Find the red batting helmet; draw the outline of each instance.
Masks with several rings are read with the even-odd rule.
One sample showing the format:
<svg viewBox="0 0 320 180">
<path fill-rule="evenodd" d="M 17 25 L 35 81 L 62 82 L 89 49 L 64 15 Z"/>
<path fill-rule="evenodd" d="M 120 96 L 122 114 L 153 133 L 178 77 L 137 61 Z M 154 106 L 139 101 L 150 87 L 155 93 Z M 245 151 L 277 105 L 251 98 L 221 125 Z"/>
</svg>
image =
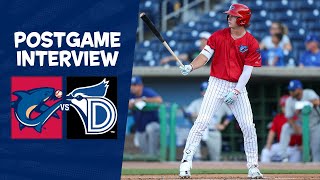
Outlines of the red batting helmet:
<svg viewBox="0 0 320 180">
<path fill-rule="evenodd" d="M 240 26 L 249 26 L 249 22 L 251 17 L 251 11 L 246 5 L 237 3 L 236 4 L 232 4 L 229 9 L 230 10 L 223 12 L 229 15 L 235 16 L 238 17 L 236 23 Z"/>
<path fill-rule="evenodd" d="M 284 107 L 287 99 L 289 96 L 288 95 L 284 95 L 280 97 L 279 101 L 279 105 L 282 107 Z"/>
</svg>

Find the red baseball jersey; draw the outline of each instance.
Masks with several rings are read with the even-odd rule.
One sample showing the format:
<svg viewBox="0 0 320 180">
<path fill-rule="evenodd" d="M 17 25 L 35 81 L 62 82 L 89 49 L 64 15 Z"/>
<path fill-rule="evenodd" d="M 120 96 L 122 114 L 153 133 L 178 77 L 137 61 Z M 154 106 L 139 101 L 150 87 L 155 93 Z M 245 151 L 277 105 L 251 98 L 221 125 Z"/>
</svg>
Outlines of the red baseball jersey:
<svg viewBox="0 0 320 180">
<path fill-rule="evenodd" d="M 280 113 L 275 116 L 272 122 L 271 130 L 275 132 L 277 137 L 276 136 L 278 143 L 280 139 L 280 137 L 282 127 L 287 121 L 283 113 Z M 297 145 L 301 145 L 302 143 L 302 137 L 301 135 L 293 134 L 291 137 L 290 144 L 288 145 L 292 146 Z"/>
<path fill-rule="evenodd" d="M 260 53 L 259 44 L 257 40 L 248 32 L 242 37 L 238 39 L 234 40 L 231 35 L 231 28 L 226 28 L 221 30 L 217 31 L 211 35 L 206 44 L 211 47 L 210 48 L 214 50 L 214 54 L 211 65 L 211 69 L 210 76 L 213 76 L 217 78 L 226 80 L 230 82 L 238 82 L 239 77 L 242 73 L 244 65 L 259 67 L 261 66 L 261 57 Z"/>
</svg>

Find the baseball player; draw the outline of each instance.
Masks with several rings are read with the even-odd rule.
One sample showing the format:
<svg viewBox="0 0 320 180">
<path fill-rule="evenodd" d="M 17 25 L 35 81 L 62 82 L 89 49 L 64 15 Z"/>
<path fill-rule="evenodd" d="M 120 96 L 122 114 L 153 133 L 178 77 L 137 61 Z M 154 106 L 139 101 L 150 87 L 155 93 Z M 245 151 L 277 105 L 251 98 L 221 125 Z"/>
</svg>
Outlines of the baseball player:
<svg viewBox="0 0 320 180">
<path fill-rule="evenodd" d="M 282 126 L 288 121 L 285 117 L 285 105 L 286 101 L 289 96 L 285 95 L 280 98 L 279 103 L 280 108 L 281 106 L 281 112 L 276 115 L 273 119 L 271 127 L 268 134 L 266 146 L 263 149 L 261 153 L 261 162 L 265 163 L 273 161 L 277 162 L 282 161 L 281 156 L 279 153 L 280 151 L 280 145 L 279 143 Z M 301 161 L 301 156 L 302 156 L 300 147 L 302 143 L 302 138 L 301 134 L 292 134 L 290 138 L 290 141 L 289 146 L 286 150 L 286 151 L 288 155 L 288 161 L 291 162 L 297 162 Z M 277 143 L 273 143 L 273 142 L 276 136 Z"/>
<path fill-rule="evenodd" d="M 203 133 L 213 116 L 221 105 L 225 103 L 229 106 L 237 120 L 243 133 L 244 139 L 244 147 L 247 159 L 248 178 L 264 178 L 258 168 L 258 150 L 256 130 L 253 121 L 253 116 L 247 91 L 245 87 L 250 78 L 253 67 L 261 67 L 261 56 L 258 42 L 246 29 L 249 25 L 251 15 L 251 11 L 246 5 L 240 4 L 232 4 L 226 13 L 229 27 L 217 31 L 211 35 L 206 45 L 199 55 L 188 65 L 180 66 L 181 73 L 186 76 L 191 72 L 205 65 L 209 59 L 213 56 L 210 75 L 208 83 L 208 87 L 201 106 L 199 114 L 194 124 L 189 133 L 180 167 L 180 177 L 185 178 L 191 177 L 190 170 L 192 167 L 192 161 L 194 153 L 201 139 Z"/>
<path fill-rule="evenodd" d="M 159 122 L 158 111 L 156 110 L 143 111 L 142 109 L 149 103 L 154 103 L 159 104 L 163 102 L 162 97 L 155 91 L 151 88 L 144 86 L 141 76 L 133 76 L 131 80 L 130 94 L 130 98 L 128 106 L 132 111 L 135 122 L 136 131 L 135 136 L 135 143 L 145 154 L 152 155 L 157 155 L 159 147 L 160 127 Z"/>
<path fill-rule="evenodd" d="M 309 116 L 310 140 L 311 151 L 312 157 L 313 162 L 320 162 L 320 129 L 320 101 L 319 96 L 314 90 L 310 89 L 303 89 L 303 86 L 300 80 L 291 80 L 288 85 L 288 89 L 290 93 L 290 97 L 287 99 L 285 107 L 285 116 L 289 121 L 285 124 L 284 124 L 281 131 L 280 140 L 280 148 L 279 152 L 283 158 L 283 161 L 287 161 L 288 157 L 286 150 L 288 147 L 290 140 L 290 134 L 301 134 L 302 131 L 301 126 L 302 125 L 301 118 L 302 120 L 300 111 L 305 105 L 309 105 L 313 107 L 311 112 Z M 295 116 L 299 116 L 298 120 L 295 120 Z"/>
</svg>

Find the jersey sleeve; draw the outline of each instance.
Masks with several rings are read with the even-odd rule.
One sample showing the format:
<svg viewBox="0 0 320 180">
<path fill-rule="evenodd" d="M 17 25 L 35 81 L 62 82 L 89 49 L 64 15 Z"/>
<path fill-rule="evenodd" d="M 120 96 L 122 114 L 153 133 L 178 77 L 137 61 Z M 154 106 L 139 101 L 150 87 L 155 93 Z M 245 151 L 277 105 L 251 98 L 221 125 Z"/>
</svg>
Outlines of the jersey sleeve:
<svg viewBox="0 0 320 180">
<path fill-rule="evenodd" d="M 216 42 L 217 32 L 216 32 L 212 34 L 209 38 L 207 42 L 207 45 L 213 50 L 214 50 L 216 46 Z"/>
<path fill-rule="evenodd" d="M 272 121 L 270 130 L 273 130 L 271 131 L 276 132 L 277 128 L 277 117 L 274 117 L 273 121 Z"/>
<path fill-rule="evenodd" d="M 143 94 L 147 97 L 156 97 L 160 96 L 157 92 L 150 88 L 145 88 L 145 92 Z"/>
<path fill-rule="evenodd" d="M 294 113 L 294 105 L 291 99 L 292 98 L 288 98 L 286 101 L 285 106 L 285 117 L 288 119 L 293 118 L 295 114 Z"/>
<path fill-rule="evenodd" d="M 304 90 L 306 91 L 306 94 L 309 101 L 315 100 L 320 98 L 319 97 L 318 95 L 314 90 L 310 89 L 309 89 Z"/>
<path fill-rule="evenodd" d="M 249 48 L 248 54 L 247 54 L 245 58 L 245 62 L 244 65 L 246 65 L 256 67 L 261 67 L 261 57 L 259 45 L 257 40 L 253 39 L 253 42 Z"/>
</svg>

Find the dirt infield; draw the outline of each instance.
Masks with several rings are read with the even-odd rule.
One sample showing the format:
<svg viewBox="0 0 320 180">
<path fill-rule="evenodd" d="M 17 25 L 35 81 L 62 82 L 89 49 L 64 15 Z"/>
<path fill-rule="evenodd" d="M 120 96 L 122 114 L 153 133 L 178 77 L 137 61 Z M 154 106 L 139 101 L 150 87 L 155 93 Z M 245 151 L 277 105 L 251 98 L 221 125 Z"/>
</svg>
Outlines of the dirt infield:
<svg viewBox="0 0 320 180">
<path fill-rule="evenodd" d="M 320 169 L 320 164 L 312 163 L 270 163 L 266 164 L 260 164 L 261 173 L 268 172 L 268 174 L 264 174 L 265 179 L 290 180 L 320 180 Z M 152 170 L 169 169 L 176 169 L 178 172 L 179 162 L 123 162 L 123 170 L 138 169 L 143 169 L 148 171 L 146 172 L 151 172 Z M 246 170 L 246 166 L 245 162 L 193 162 L 193 170 L 201 169 L 208 170 L 221 170 L 219 169 L 237 170 L 241 169 Z M 237 179 L 247 179 L 247 174 L 224 174 L 216 173 L 212 174 L 210 173 L 206 174 L 192 173 L 191 171 L 192 175 L 192 179 L 222 179 L 226 180 Z M 127 174 L 122 176 L 121 179 L 126 179 L 130 180 L 137 179 L 152 179 L 150 180 L 159 179 L 179 179 L 178 174 L 163 173 L 165 174 L 154 174 L 150 175 L 140 174 L 133 175 Z M 290 170 L 294 173 L 288 174 L 276 174 L 271 172 L 274 170 Z M 295 173 L 295 170 L 299 171 L 305 170 L 307 171 L 314 170 L 319 173 L 307 174 L 299 174 Z"/>
<path fill-rule="evenodd" d="M 264 179 L 281 180 L 318 180 L 320 179 L 320 175 L 318 174 L 268 174 L 264 176 Z M 192 175 L 192 179 L 213 180 L 217 179 L 220 180 L 222 179 L 225 180 L 249 179 L 243 174 L 203 174 L 201 175 Z M 126 175 L 121 177 L 121 179 L 126 180 L 137 180 L 141 179 L 146 180 L 173 180 L 175 179 L 180 180 L 180 178 L 176 175 Z"/>
<path fill-rule="evenodd" d="M 135 162 L 129 161 L 131 162 L 123 162 L 122 168 L 126 169 L 170 169 L 179 168 L 179 162 Z M 309 170 L 320 170 L 320 163 L 260 163 L 259 165 L 261 169 L 288 169 Z M 205 161 L 201 162 L 197 161 L 193 163 L 193 168 L 196 169 L 245 169 L 246 167 L 246 162 L 211 162 Z"/>
</svg>

